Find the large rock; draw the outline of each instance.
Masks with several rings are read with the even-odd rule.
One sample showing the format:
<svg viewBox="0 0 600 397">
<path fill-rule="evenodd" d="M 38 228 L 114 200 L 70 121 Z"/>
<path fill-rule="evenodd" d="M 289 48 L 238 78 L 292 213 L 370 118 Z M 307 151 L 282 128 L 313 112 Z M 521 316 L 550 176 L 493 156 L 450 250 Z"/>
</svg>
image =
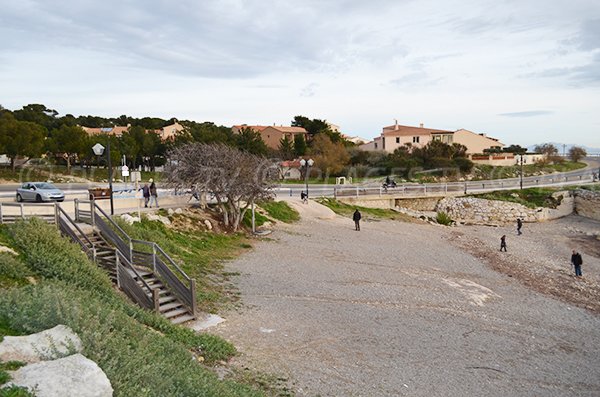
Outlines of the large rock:
<svg viewBox="0 0 600 397">
<path fill-rule="evenodd" d="M 151 221 L 159 221 L 166 225 L 171 225 L 171 222 L 168 217 L 163 216 L 155 214 L 153 214 L 149 213 L 151 214 L 147 214 L 147 219 Z"/>
<path fill-rule="evenodd" d="M 19 361 L 29 363 L 33 363 L 45 360 L 49 360 L 82 351 L 82 343 L 79 337 L 68 327 L 63 325 L 59 325 L 54 328 L 26 336 L 5 336 L 3 341 L 0 344 L 0 361 Z"/>
<path fill-rule="evenodd" d="M 111 397 L 114 392 L 107 376 L 97 364 L 80 354 L 75 354 L 71 356 L 55 360 L 32 364 L 22 367 L 11 374 L 12 378 L 10 384 L 34 389 L 36 397 L 51 397 L 66 396 L 89 397 Z"/>
<path fill-rule="evenodd" d="M 135 217 L 128 214 L 123 214 L 122 216 L 121 214 L 121 219 L 123 219 L 127 224 L 132 225 L 136 222 L 140 222 L 140 218 L 139 217 Z"/>
</svg>

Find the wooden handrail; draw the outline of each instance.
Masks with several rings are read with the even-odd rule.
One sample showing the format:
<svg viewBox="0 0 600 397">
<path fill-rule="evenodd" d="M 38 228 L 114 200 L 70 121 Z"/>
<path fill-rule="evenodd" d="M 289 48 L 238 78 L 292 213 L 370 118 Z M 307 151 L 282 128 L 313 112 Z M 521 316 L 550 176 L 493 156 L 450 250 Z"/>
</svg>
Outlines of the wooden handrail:
<svg viewBox="0 0 600 397">
<path fill-rule="evenodd" d="M 58 211 L 68 220 L 70 224 L 76 228 L 76 229 L 88 244 L 93 248 L 94 248 L 94 243 L 91 242 L 87 236 L 81 229 L 65 211 L 58 205 L 57 204 Z M 76 236 L 78 239 L 80 238 Z"/>
<path fill-rule="evenodd" d="M 192 280 L 191 279 L 175 262 L 169 255 L 165 253 L 163 249 L 157 244 L 153 243 L 157 251 L 162 254 L 163 257 L 167 259 L 172 266 L 188 281 Z"/>
</svg>

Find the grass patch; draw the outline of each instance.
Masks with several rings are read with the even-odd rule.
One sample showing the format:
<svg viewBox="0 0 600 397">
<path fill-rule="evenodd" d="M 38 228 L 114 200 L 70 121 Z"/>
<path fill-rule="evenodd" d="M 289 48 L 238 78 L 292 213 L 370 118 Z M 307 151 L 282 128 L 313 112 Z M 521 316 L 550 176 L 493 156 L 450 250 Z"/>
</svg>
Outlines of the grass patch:
<svg viewBox="0 0 600 397">
<path fill-rule="evenodd" d="M 391 210 L 383 209 L 376 209 L 352 205 L 346 204 L 334 199 L 320 198 L 315 200 L 334 211 L 336 214 L 351 218 L 353 213 L 357 209 L 360 211 L 364 218 L 369 217 L 373 219 L 386 220 L 394 220 L 399 221 L 414 222 L 413 218 L 405 214 L 399 213 L 390 209 Z"/>
<path fill-rule="evenodd" d="M 0 166 L 0 179 L 13 182 L 34 181 L 42 181 L 51 180 L 56 183 L 68 182 L 74 178 L 83 178 L 91 181 L 100 182 L 108 180 L 108 172 L 106 168 L 102 168 L 92 167 L 93 168 L 72 167 L 68 173 L 66 166 L 62 165 L 42 164 L 28 166 L 16 168 L 14 172 L 10 167 Z M 141 176 L 143 181 L 148 181 L 151 177 L 157 183 L 161 181 L 163 173 L 159 172 L 142 171 Z M 114 179 L 119 179 L 120 175 L 113 170 Z"/>
<path fill-rule="evenodd" d="M 27 389 L 27 388 L 16 386 L 12 386 L 0 389 L 0 397 L 34 397 L 36 396 Z"/>
<path fill-rule="evenodd" d="M 265 223 L 269 221 L 269 218 L 259 212 L 255 210 L 255 226 L 258 227 L 262 226 Z M 251 210 L 249 210 L 244 214 L 244 218 L 242 220 L 242 224 L 247 228 L 251 229 L 252 227 L 252 215 Z"/>
<path fill-rule="evenodd" d="M 203 231 L 180 231 L 168 228 L 159 221 L 149 221 L 145 219 L 130 226 L 118 218 L 114 218 L 116 222 L 134 239 L 156 242 L 173 258 L 178 262 L 183 270 L 192 278 L 196 278 L 198 307 L 202 310 L 213 313 L 223 306 L 237 300 L 239 296 L 233 292 L 227 282 L 229 278 L 224 274 L 223 261 L 233 259 L 243 250 L 248 248 L 249 241 L 243 233 L 225 234 Z"/>
<path fill-rule="evenodd" d="M 291 223 L 296 222 L 300 220 L 300 216 L 298 212 L 294 209 L 289 206 L 286 202 L 282 201 L 265 201 L 258 204 L 261 208 L 265 210 L 270 217 L 279 221 L 286 223 Z"/>
<path fill-rule="evenodd" d="M 515 190 L 511 190 L 497 191 L 483 194 L 471 195 L 469 196 L 473 197 L 491 200 L 505 201 L 517 203 L 521 204 L 529 208 L 536 208 L 540 207 L 555 208 L 560 205 L 561 199 L 552 197 L 552 194 L 559 190 L 555 189 L 551 188 L 527 188 L 529 189 Z"/>
</svg>

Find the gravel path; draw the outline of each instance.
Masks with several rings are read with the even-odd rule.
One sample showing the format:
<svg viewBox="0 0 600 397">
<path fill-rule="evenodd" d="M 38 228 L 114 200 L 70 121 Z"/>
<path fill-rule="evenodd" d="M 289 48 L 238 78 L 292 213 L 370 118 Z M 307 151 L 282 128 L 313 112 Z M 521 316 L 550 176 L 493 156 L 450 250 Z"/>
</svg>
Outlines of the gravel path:
<svg viewBox="0 0 600 397">
<path fill-rule="evenodd" d="M 361 232 L 356 232 L 350 219 L 322 220 L 306 214 L 298 225 L 280 227 L 271 240 L 259 243 L 254 251 L 229 264 L 229 270 L 241 272 L 237 280 L 244 305 L 243 309 L 224 314 L 227 320 L 214 330 L 233 342 L 241 352 L 236 364 L 288 377 L 294 391 L 301 396 L 600 396 L 600 318 L 592 312 L 531 289 L 518 278 L 493 269 L 490 261 L 472 256 L 461 242 L 478 236 L 480 245 L 490 244 L 495 251 L 499 234 L 514 231 L 491 228 L 451 228 L 386 221 L 364 223 Z M 567 230 L 569 223 L 525 226 L 522 247 L 536 244 L 533 230 Z M 517 258 L 517 244 L 509 240 L 510 258 Z M 595 257 L 587 268 L 588 272 L 600 264 Z"/>
</svg>

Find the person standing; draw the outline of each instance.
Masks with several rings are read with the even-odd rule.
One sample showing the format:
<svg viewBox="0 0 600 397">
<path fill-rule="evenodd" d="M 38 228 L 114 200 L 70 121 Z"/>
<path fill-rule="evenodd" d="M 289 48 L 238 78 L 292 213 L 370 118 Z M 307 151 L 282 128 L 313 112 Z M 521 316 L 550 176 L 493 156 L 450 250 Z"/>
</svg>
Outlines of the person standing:
<svg viewBox="0 0 600 397">
<path fill-rule="evenodd" d="M 522 221 L 519 217 L 517 220 L 517 231 L 518 235 L 521 235 L 522 234 L 521 230 L 522 226 Z"/>
<path fill-rule="evenodd" d="M 141 190 L 142 190 L 144 201 L 145 206 L 146 208 L 148 207 L 148 203 L 150 199 L 150 190 L 148 184 L 149 183 L 145 183 Z"/>
<path fill-rule="evenodd" d="M 356 209 L 353 215 L 353 219 L 355 223 L 355 229 L 356 231 L 360 231 L 360 221 L 362 217 L 361 214 L 358 209 Z"/>
<path fill-rule="evenodd" d="M 576 250 L 572 250 L 571 262 L 574 268 L 576 278 L 577 277 L 582 277 L 582 272 L 581 267 L 582 263 L 583 263 L 581 254 L 579 254 Z"/>
<path fill-rule="evenodd" d="M 501 251 L 507 252 L 506 237 L 506 235 L 503 235 L 501 238 L 500 252 Z"/>
<path fill-rule="evenodd" d="M 158 201 L 157 198 L 157 190 L 156 185 L 153 180 L 154 179 L 149 179 L 150 183 L 151 183 L 149 188 L 150 196 L 150 209 L 152 206 L 152 202 L 154 201 L 157 208 L 159 207 Z"/>
</svg>

